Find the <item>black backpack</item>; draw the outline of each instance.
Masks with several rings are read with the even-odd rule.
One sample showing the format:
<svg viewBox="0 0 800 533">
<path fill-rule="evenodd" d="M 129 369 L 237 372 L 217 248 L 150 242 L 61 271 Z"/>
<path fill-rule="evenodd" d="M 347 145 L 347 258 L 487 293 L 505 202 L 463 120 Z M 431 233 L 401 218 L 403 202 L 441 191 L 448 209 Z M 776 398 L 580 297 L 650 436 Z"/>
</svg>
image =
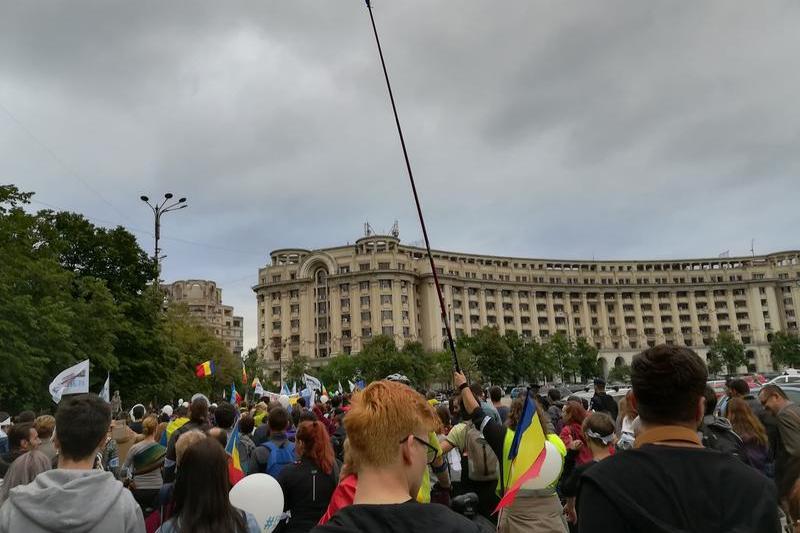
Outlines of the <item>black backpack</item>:
<svg viewBox="0 0 800 533">
<path fill-rule="evenodd" d="M 750 462 L 744 448 L 743 440 L 733 431 L 729 429 L 722 428 L 713 424 L 709 425 L 705 423 L 701 425 L 700 430 L 702 437 L 702 443 L 704 447 L 717 450 L 723 453 L 731 455 L 742 461 L 742 462 L 750 466 Z"/>
</svg>

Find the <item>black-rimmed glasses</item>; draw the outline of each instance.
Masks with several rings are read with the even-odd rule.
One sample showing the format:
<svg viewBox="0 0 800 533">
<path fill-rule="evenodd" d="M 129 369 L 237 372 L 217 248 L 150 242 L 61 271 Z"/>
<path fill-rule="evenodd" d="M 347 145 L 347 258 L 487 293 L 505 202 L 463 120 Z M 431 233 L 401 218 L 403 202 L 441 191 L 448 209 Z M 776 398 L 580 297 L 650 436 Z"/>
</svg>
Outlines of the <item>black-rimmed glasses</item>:
<svg viewBox="0 0 800 533">
<path fill-rule="evenodd" d="M 439 450 L 427 441 L 414 435 L 412 435 L 415 441 L 423 445 L 427 448 L 427 464 L 432 465 L 434 461 L 435 461 L 439 454 Z M 401 444 L 407 440 L 405 438 L 400 441 Z"/>
</svg>

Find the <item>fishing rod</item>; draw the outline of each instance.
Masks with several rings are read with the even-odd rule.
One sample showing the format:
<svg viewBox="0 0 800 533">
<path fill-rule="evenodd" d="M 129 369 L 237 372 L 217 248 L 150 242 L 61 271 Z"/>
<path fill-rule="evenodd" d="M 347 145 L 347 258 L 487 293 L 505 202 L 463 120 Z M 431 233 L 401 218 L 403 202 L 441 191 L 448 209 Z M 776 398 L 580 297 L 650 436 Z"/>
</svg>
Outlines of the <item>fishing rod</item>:
<svg viewBox="0 0 800 533">
<path fill-rule="evenodd" d="M 370 0 L 365 0 L 369 14 L 382 67 L 401 145 L 417 211 L 423 234 L 425 244 L 440 307 L 442 321 L 444 325 L 452 358 L 453 367 L 456 372 L 461 371 L 449 322 L 443 295 L 430 245 L 428 234 L 410 162 L 402 130 L 392 89 L 377 30 Z"/>
</svg>

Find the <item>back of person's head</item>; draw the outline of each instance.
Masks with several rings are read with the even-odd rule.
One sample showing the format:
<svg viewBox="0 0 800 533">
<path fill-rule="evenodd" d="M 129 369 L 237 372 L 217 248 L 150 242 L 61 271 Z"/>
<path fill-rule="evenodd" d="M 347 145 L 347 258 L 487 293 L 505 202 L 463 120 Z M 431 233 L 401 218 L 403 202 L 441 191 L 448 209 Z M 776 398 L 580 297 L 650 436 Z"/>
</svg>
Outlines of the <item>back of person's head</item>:
<svg viewBox="0 0 800 533">
<path fill-rule="evenodd" d="M 158 420 L 155 415 L 149 415 L 142 420 L 142 435 L 147 436 L 154 435 L 156 431 L 158 424 Z"/>
<path fill-rule="evenodd" d="M 214 427 L 209 429 L 208 433 L 208 437 L 213 439 L 220 443 L 223 448 L 226 448 L 228 443 L 228 438 L 227 434 L 225 430 L 219 427 Z"/>
<path fill-rule="evenodd" d="M 565 404 L 564 411 L 564 422 L 582 424 L 587 416 L 587 412 L 582 403 L 571 400 Z"/>
<path fill-rule="evenodd" d="M 361 467 L 390 467 L 402 460 L 399 453 L 401 444 L 411 435 L 426 436 L 437 428 L 440 422 L 433 409 L 423 396 L 404 384 L 384 380 L 372 383 L 353 396 L 351 408 L 344 420 L 345 429 L 353 452 L 358 456 Z"/>
<path fill-rule="evenodd" d="M 255 412 L 256 414 L 267 413 L 268 409 L 268 404 L 263 401 L 259 401 L 255 406 Z"/>
<path fill-rule="evenodd" d="M 224 449 L 216 440 L 203 436 L 184 450 L 180 465 L 177 471 L 173 497 L 174 506 L 173 515 L 179 525 L 179 531 L 204 533 L 219 532 L 247 532 L 246 524 L 241 512 L 237 510 L 230 504 L 229 497 L 230 486 L 228 474 L 228 460 Z M 189 432 L 178 440 L 183 439 Z"/>
<path fill-rule="evenodd" d="M 278 432 L 286 431 L 289 426 L 290 415 L 284 407 L 280 406 L 276 406 L 270 410 L 268 422 L 270 430 Z"/>
<path fill-rule="evenodd" d="M 97 450 L 104 442 L 111 424 L 111 412 L 110 405 L 93 393 L 74 396 L 70 396 L 62 400 L 56 412 L 56 434 L 55 439 L 60 455 L 67 459 L 74 461 L 86 460 L 94 456 Z"/>
<path fill-rule="evenodd" d="M 601 392 L 605 391 L 606 385 L 606 383 L 604 379 L 600 378 L 595 378 L 593 382 L 594 386 L 597 391 Z"/>
<path fill-rule="evenodd" d="M 52 437 L 55 427 L 55 417 L 48 415 L 43 415 L 36 418 L 34 422 L 34 426 L 37 432 L 40 439 L 48 439 Z"/>
<path fill-rule="evenodd" d="M 489 389 L 489 393 L 491 401 L 495 403 L 500 402 L 503 396 L 503 390 L 498 386 L 493 386 Z"/>
<path fill-rule="evenodd" d="M 33 422 L 26 422 L 24 423 L 18 423 L 11 426 L 7 432 L 9 447 L 11 451 L 14 451 L 22 449 L 26 443 L 30 444 L 31 438 L 31 430 L 35 430 Z"/>
<path fill-rule="evenodd" d="M 645 424 L 674 424 L 695 426 L 698 421 L 701 397 L 703 397 L 708 375 L 706 365 L 696 353 L 689 348 L 678 346 L 660 345 L 644 351 L 634 357 L 631 367 L 631 381 L 639 416 Z"/>
<path fill-rule="evenodd" d="M 550 401 L 554 403 L 560 401 L 562 396 L 560 391 L 557 389 L 553 388 L 553 389 L 548 390 L 547 395 Z"/>
<path fill-rule="evenodd" d="M 304 397 L 299 397 L 296 402 L 296 405 L 298 405 L 302 408 L 303 408 L 307 407 L 307 403 Z"/>
<path fill-rule="evenodd" d="M 307 421 L 314 422 L 318 420 L 317 415 L 312 411 L 306 411 L 301 412 L 298 418 L 298 425 L 303 422 Z"/>
<path fill-rule="evenodd" d="M 176 418 L 184 418 L 188 417 L 189 410 L 187 409 L 189 408 L 182 404 L 176 408 L 175 411 Z"/>
<path fill-rule="evenodd" d="M 425 394 L 426 401 L 427 400 L 431 400 L 436 398 L 436 393 L 432 390 L 428 390 Z"/>
<path fill-rule="evenodd" d="M 133 407 L 132 412 L 132 413 L 134 420 L 139 421 L 141 420 L 145 413 L 145 408 L 142 404 L 138 404 Z"/>
<path fill-rule="evenodd" d="M 0 507 L 7 498 L 10 490 L 18 486 L 26 485 L 34 480 L 37 475 L 51 469 L 51 460 L 44 454 L 36 450 L 33 450 L 15 459 L 8 469 L 3 480 L 3 484 L 0 487 Z"/>
<path fill-rule="evenodd" d="M 480 383 L 474 382 L 476 383 L 471 383 L 469 387 L 474 397 L 478 400 L 484 400 L 484 392 L 482 387 Z"/>
<path fill-rule="evenodd" d="M 760 444 L 764 446 L 768 445 L 767 435 L 764 425 L 755 414 L 746 400 L 737 397 L 730 400 L 727 406 L 727 417 L 736 433 L 744 439 L 748 437 L 756 439 Z"/>
<path fill-rule="evenodd" d="M 189 447 L 203 439 L 207 439 L 207 435 L 203 432 L 195 429 L 186 432 L 179 436 L 175 444 L 176 462 L 179 466 L 181 464 L 183 455 Z"/>
<path fill-rule="evenodd" d="M 745 396 L 749 394 L 750 390 L 749 386 L 745 380 L 740 378 L 736 378 L 731 381 L 729 387 L 730 391 L 740 396 Z"/>
<path fill-rule="evenodd" d="M 207 401 L 204 397 L 197 398 L 192 401 L 189 407 L 189 418 L 191 422 L 199 424 L 207 423 L 209 419 L 209 405 Z"/>
<path fill-rule="evenodd" d="M 718 401 L 716 393 L 712 387 L 706 384 L 703 395 L 705 399 L 704 406 L 704 412 L 705 416 L 713 415 L 715 409 L 717 405 Z"/>
<path fill-rule="evenodd" d="M 19 413 L 15 419 L 15 423 L 19 424 L 30 423 L 34 423 L 36 416 L 34 412 L 29 410 L 26 410 Z"/>
<path fill-rule="evenodd" d="M 761 388 L 759 392 L 759 396 L 763 396 L 764 398 L 768 398 L 773 396 L 777 396 L 784 400 L 789 400 L 786 394 L 781 387 L 775 384 L 766 384 Z"/>
<path fill-rule="evenodd" d="M 582 427 L 583 432 L 589 443 L 601 448 L 609 445 L 613 442 L 615 435 L 615 423 L 608 414 L 601 412 L 593 412 L 586 417 L 583 422 Z"/>
<path fill-rule="evenodd" d="M 625 396 L 619 403 L 619 415 L 623 418 L 627 417 L 632 420 L 638 416 L 638 412 L 635 405 L 635 399 L 633 399 L 633 390 L 629 389 Z"/>
<path fill-rule="evenodd" d="M 230 402 L 221 402 L 217 407 L 214 415 L 217 426 L 224 429 L 231 429 L 236 419 L 236 409 Z"/>
<path fill-rule="evenodd" d="M 321 422 L 314 422 L 306 421 L 301 423 L 298 427 L 296 435 L 296 442 L 302 444 L 302 457 L 312 460 L 314 464 L 327 474 L 331 474 L 333 467 L 334 457 L 332 445 L 326 428 Z"/>
<path fill-rule="evenodd" d="M 239 430 L 241 434 L 245 435 L 249 435 L 253 432 L 255 424 L 252 416 L 248 414 L 245 414 L 240 417 L 239 422 Z"/>
<path fill-rule="evenodd" d="M 337 395 L 332 398 L 330 402 L 331 406 L 333 409 L 337 409 L 341 406 L 342 402 L 342 397 Z"/>
<path fill-rule="evenodd" d="M 451 423 L 451 419 L 450 414 L 448 407 L 440 403 L 435 409 L 436 413 L 440 420 L 442 428 L 446 428 L 450 427 Z"/>
</svg>

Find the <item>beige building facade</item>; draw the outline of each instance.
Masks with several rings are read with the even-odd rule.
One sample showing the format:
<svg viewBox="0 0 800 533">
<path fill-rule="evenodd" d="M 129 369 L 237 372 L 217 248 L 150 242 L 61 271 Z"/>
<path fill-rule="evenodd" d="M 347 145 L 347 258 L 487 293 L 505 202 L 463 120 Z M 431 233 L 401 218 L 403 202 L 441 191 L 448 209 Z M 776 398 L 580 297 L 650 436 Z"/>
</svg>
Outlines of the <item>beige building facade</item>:
<svg viewBox="0 0 800 533">
<path fill-rule="evenodd" d="M 222 305 L 222 289 L 218 288 L 214 281 L 202 280 L 180 280 L 172 283 L 160 285 L 168 301 L 178 303 L 186 304 L 191 314 L 207 325 L 214 335 L 218 337 L 235 356 L 241 358 L 243 350 L 243 317 L 234 315 L 234 310 L 232 306 Z"/>
<path fill-rule="evenodd" d="M 800 251 L 779 252 L 767 255 L 730 258 L 643 261 L 577 261 L 500 257 L 455 252 L 433 251 L 454 335 L 468 335 L 485 326 L 496 326 L 502 333 L 512 329 L 527 338 L 541 340 L 560 332 L 572 338 L 583 337 L 599 348 L 603 370 L 625 363 L 644 348 L 664 343 L 690 346 L 703 356 L 719 331 L 730 331 L 746 345 L 749 370 L 772 370 L 768 343 L 774 331 L 798 331 L 797 311 L 800 306 Z M 373 335 L 388 334 L 399 345 L 418 340 L 428 349 L 441 349 L 445 338 L 431 268 L 424 248 L 403 245 L 397 237 L 373 235 L 358 240 L 355 244 L 319 250 L 285 249 L 272 251 L 270 264 L 259 270 L 259 283 L 253 287 L 257 295 L 258 349 L 273 369 L 273 378 L 279 378 L 281 361 L 285 365 L 294 356 L 305 355 L 317 366 L 339 353 L 356 353 Z"/>
</svg>

